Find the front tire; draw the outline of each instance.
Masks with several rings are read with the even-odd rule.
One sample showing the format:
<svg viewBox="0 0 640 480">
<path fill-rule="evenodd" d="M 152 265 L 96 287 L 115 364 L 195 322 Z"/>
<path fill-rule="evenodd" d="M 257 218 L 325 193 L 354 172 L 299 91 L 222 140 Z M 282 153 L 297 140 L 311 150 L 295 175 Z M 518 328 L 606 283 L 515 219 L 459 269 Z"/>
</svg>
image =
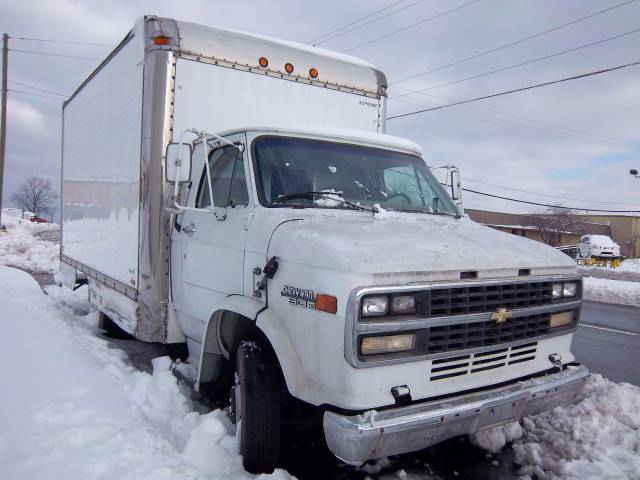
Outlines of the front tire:
<svg viewBox="0 0 640 480">
<path fill-rule="evenodd" d="M 240 442 L 240 452 L 243 457 L 243 465 L 248 472 L 256 474 L 273 472 L 279 456 L 281 429 L 281 384 L 279 371 L 274 355 L 269 348 L 256 341 L 242 341 L 236 352 L 236 384 L 234 388 L 239 394 L 236 402 L 236 421 L 240 420 L 239 426 Z"/>
</svg>

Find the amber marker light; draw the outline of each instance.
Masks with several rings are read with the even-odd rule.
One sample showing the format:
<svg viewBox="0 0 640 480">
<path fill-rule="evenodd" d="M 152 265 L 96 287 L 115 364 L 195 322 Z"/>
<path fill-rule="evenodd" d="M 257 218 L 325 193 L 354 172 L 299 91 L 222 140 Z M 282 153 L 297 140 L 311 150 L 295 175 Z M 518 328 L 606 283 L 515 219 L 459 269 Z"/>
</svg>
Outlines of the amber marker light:
<svg viewBox="0 0 640 480">
<path fill-rule="evenodd" d="M 294 70 L 294 66 L 290 63 L 286 63 L 285 66 L 285 71 L 289 74 L 291 74 Z"/>
<path fill-rule="evenodd" d="M 316 78 L 318 77 L 318 70 L 315 68 L 311 68 L 309 71 L 309 73 L 310 77 L 315 79 Z"/>
<path fill-rule="evenodd" d="M 318 310 L 333 314 L 337 314 L 337 298 L 333 296 L 324 294 L 316 294 L 316 310 Z"/>
<path fill-rule="evenodd" d="M 160 45 L 164 46 L 165 45 L 169 45 L 170 41 L 170 37 L 164 36 L 157 36 L 153 38 L 153 43 L 156 45 Z"/>
<path fill-rule="evenodd" d="M 268 62 L 267 58 L 263 57 L 260 57 L 258 62 L 261 68 L 267 68 L 268 66 Z"/>
</svg>

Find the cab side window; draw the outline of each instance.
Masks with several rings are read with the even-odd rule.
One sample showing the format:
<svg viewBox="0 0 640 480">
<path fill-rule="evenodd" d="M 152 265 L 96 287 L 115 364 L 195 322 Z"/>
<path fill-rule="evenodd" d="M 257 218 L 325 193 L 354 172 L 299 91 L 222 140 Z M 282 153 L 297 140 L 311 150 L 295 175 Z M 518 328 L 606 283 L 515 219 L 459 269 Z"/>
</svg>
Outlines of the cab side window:
<svg viewBox="0 0 640 480">
<path fill-rule="evenodd" d="M 228 146 L 211 151 L 209 155 L 209 167 L 211 174 L 211 185 L 213 193 L 213 201 L 215 207 L 225 208 L 229 206 L 233 207 L 241 205 L 248 205 L 248 194 L 241 152 L 235 147 Z M 206 168 L 204 168 L 200 181 L 195 203 L 196 208 L 210 208 L 210 199 Z"/>
<path fill-rule="evenodd" d="M 228 205 L 232 207 L 241 206 L 247 206 L 249 203 L 248 191 L 243 162 L 241 153 L 239 151 L 234 165 L 234 169 L 230 189 Z"/>
</svg>

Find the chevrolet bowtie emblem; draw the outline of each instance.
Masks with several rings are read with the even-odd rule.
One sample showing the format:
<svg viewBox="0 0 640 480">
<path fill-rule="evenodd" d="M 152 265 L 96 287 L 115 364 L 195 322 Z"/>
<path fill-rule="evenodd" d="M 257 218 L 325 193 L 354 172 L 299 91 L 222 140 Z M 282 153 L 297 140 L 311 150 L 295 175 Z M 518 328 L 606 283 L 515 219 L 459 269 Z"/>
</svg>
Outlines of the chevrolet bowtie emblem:
<svg viewBox="0 0 640 480">
<path fill-rule="evenodd" d="M 512 318 L 514 313 L 506 308 L 502 307 L 496 310 L 496 311 L 492 313 L 490 319 L 494 321 L 496 321 L 496 323 L 503 323 L 507 320 Z"/>
</svg>

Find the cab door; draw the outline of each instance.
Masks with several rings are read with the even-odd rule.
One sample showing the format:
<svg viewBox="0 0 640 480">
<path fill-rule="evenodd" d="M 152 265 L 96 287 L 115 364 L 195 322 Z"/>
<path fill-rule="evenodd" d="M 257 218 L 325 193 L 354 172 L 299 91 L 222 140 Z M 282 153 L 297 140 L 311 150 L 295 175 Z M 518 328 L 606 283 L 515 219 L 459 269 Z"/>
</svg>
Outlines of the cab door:
<svg viewBox="0 0 640 480">
<path fill-rule="evenodd" d="M 176 307 L 178 315 L 191 322 L 182 322 L 186 335 L 199 341 L 213 306 L 228 295 L 244 293 L 244 251 L 247 227 L 252 208 L 247 181 L 247 156 L 244 147 L 247 139 L 243 134 L 226 138 L 242 147 L 242 151 L 234 146 L 224 145 L 212 149 L 207 156 L 211 177 L 211 188 L 215 212 L 197 211 L 186 211 L 179 217 L 180 241 L 181 292 Z M 206 170 L 203 162 L 194 162 L 199 171 L 194 171 L 188 206 L 209 210 L 211 206 Z M 202 157 L 202 150 L 194 152 L 194 158 Z"/>
</svg>

